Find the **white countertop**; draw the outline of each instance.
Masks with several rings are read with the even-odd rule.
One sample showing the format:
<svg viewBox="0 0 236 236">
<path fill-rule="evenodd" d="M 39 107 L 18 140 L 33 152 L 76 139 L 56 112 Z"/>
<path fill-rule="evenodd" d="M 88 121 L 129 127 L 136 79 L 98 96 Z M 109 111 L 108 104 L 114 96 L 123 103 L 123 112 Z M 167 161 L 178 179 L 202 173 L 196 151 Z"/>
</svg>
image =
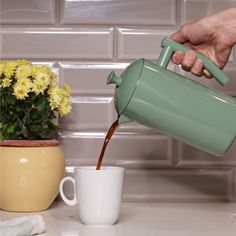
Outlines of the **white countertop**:
<svg viewBox="0 0 236 236">
<path fill-rule="evenodd" d="M 80 221 L 76 207 L 66 206 L 64 203 L 60 202 L 54 204 L 49 210 L 37 213 L 13 213 L 1 211 L 1 216 L 2 220 L 6 220 L 24 215 L 33 214 L 39 214 L 43 216 L 47 226 L 47 232 L 40 235 L 45 236 L 160 236 L 230 236 L 236 236 L 236 204 L 230 203 L 196 203 L 123 203 L 122 205 L 120 218 L 116 225 L 104 227 L 106 226 L 95 227 L 83 225 Z"/>
</svg>

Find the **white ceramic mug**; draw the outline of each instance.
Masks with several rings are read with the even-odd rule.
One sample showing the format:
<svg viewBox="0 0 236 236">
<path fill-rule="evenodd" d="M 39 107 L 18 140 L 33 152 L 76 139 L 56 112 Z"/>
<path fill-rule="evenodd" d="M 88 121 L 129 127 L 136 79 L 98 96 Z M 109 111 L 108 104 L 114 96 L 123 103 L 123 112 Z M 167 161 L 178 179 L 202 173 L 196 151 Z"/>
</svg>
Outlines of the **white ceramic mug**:
<svg viewBox="0 0 236 236">
<path fill-rule="evenodd" d="M 61 182 L 59 187 L 61 196 L 65 203 L 72 206 L 78 203 L 78 208 L 81 221 L 85 224 L 94 225 L 112 225 L 118 220 L 120 212 L 120 208 L 122 196 L 123 184 L 124 172 L 124 168 L 120 167 L 110 166 L 103 166 L 100 170 L 96 170 L 96 166 L 83 166 L 75 168 L 75 178 L 69 177 L 64 177 Z M 63 190 L 63 184 L 68 181 L 72 182 L 74 189 L 74 198 L 71 200 L 66 197 Z"/>
</svg>

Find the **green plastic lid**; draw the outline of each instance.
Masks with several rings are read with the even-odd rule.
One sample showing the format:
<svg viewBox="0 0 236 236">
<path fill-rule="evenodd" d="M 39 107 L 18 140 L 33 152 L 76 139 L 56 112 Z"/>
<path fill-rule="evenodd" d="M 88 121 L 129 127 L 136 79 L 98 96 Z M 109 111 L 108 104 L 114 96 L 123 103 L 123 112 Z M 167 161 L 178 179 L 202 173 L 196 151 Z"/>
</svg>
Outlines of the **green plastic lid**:
<svg viewBox="0 0 236 236">
<path fill-rule="evenodd" d="M 144 59 L 139 59 L 127 67 L 120 77 L 116 76 L 113 70 L 109 75 L 107 79 L 107 84 L 116 84 L 116 89 L 114 97 L 114 101 L 117 113 L 119 115 L 124 111 L 130 100 L 133 94 L 140 77 L 144 63 Z"/>
</svg>

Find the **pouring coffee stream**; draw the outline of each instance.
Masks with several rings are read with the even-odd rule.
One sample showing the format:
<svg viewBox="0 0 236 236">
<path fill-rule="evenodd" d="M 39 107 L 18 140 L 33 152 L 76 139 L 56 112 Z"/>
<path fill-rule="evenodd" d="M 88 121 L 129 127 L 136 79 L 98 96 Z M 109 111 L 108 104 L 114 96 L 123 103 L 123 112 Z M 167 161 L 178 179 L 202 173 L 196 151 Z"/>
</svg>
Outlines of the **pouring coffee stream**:
<svg viewBox="0 0 236 236">
<path fill-rule="evenodd" d="M 118 121 L 117 119 L 111 126 L 108 131 L 104 140 L 104 141 L 99 157 L 96 167 L 96 170 L 100 170 L 102 163 L 105 151 L 108 144 L 111 138 L 115 131 L 118 127 L 119 126 Z"/>
</svg>

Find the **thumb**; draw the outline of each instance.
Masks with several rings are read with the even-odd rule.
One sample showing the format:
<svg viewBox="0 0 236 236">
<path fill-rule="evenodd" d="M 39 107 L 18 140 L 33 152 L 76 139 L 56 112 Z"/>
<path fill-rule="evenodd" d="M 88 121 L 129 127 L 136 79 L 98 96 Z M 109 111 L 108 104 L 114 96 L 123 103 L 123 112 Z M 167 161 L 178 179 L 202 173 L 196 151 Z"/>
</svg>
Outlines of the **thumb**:
<svg viewBox="0 0 236 236">
<path fill-rule="evenodd" d="M 183 31 L 183 26 L 182 28 L 173 34 L 171 35 L 171 39 L 177 42 L 182 43 L 183 43 L 188 40 L 188 38 L 184 30 Z"/>
</svg>

